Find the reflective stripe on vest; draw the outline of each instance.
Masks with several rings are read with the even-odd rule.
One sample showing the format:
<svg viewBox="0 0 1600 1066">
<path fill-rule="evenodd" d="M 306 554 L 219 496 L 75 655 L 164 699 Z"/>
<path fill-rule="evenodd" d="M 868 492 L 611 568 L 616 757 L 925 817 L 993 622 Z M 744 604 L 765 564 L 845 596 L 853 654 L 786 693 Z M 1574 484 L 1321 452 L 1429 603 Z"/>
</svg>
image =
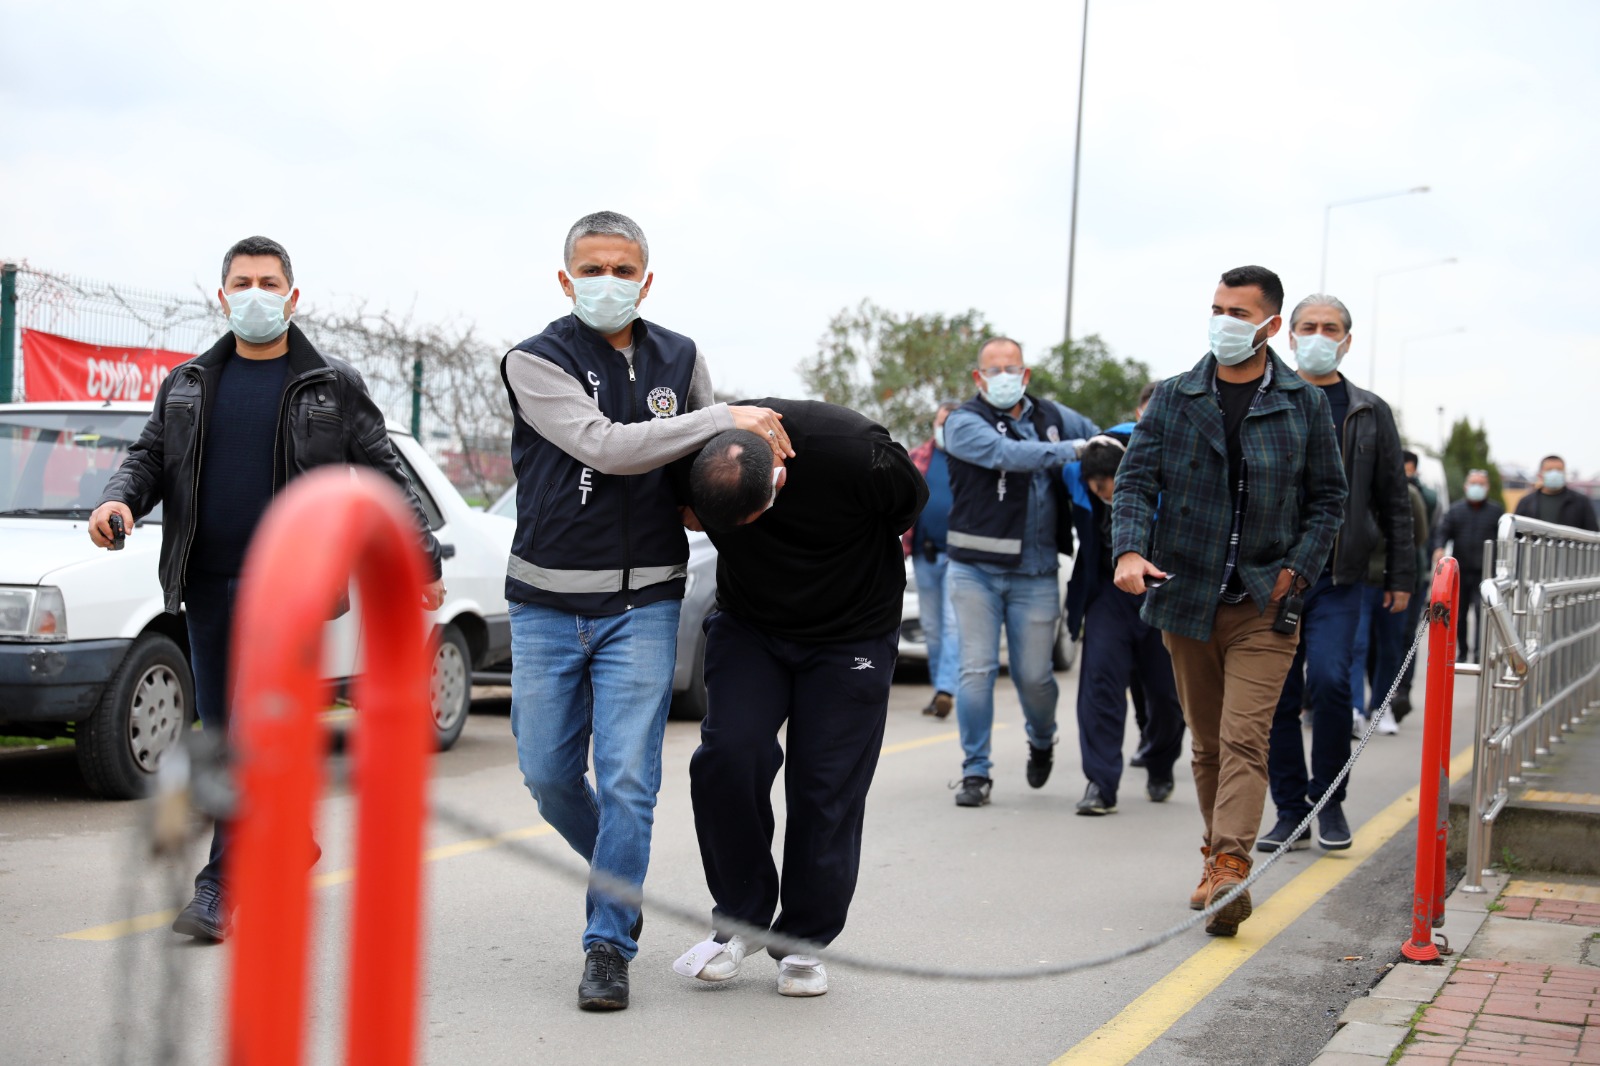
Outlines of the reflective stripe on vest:
<svg viewBox="0 0 1600 1066">
<path fill-rule="evenodd" d="M 603 594 L 623 591 L 623 570 L 554 569 L 537 566 L 512 555 L 508 560 L 507 571 L 508 576 L 545 591 L 567 594 Z M 686 577 L 688 571 L 686 563 L 661 566 L 637 567 L 630 571 L 629 589 L 635 590 Z"/>
<path fill-rule="evenodd" d="M 947 544 L 951 547 L 968 549 L 1003 555 L 1020 555 L 1022 548 L 1021 538 L 1000 538 L 983 536 L 961 532 L 953 529 L 947 533 Z"/>
</svg>

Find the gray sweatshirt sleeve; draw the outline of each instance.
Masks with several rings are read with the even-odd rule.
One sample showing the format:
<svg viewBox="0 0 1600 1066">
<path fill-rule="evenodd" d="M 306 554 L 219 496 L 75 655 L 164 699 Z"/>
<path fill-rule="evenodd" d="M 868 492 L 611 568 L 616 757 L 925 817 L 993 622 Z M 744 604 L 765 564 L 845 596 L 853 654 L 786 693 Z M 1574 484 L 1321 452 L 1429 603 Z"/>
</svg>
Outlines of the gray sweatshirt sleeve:
<svg viewBox="0 0 1600 1066">
<path fill-rule="evenodd" d="M 579 381 L 547 360 L 522 350 L 508 352 L 506 370 L 522 419 L 571 457 L 602 474 L 633 475 L 656 469 L 689 454 L 719 432 L 735 427 L 727 404 L 714 404 L 710 378 L 703 356 L 697 352 L 686 412 L 674 417 L 634 423 L 615 423 L 604 415 Z"/>
</svg>

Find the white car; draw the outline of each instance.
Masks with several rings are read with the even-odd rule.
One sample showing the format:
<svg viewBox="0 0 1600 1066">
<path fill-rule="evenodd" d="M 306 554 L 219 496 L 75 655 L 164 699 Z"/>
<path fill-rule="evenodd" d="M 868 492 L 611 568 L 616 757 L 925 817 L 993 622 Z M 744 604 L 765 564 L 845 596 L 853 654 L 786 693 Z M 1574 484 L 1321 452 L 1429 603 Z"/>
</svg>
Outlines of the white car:
<svg viewBox="0 0 1600 1066">
<path fill-rule="evenodd" d="M 906 584 L 903 600 L 898 655 L 901 662 L 915 661 L 926 664 L 929 654 L 924 630 L 921 621 L 920 601 L 917 589 L 913 561 L 908 557 L 905 562 Z M 1062 614 L 1057 624 L 1056 640 L 1053 650 L 1053 669 L 1060 671 L 1071 670 L 1075 664 L 1079 645 L 1066 633 L 1065 616 L 1065 601 L 1067 585 L 1072 571 L 1073 557 L 1061 555 L 1058 573 L 1062 603 Z M 1000 637 L 1000 661 L 1004 667 L 1006 644 L 1004 625 Z"/>
<path fill-rule="evenodd" d="M 107 798 L 131 798 L 147 793 L 161 755 L 195 719 L 185 619 L 164 613 L 157 564 L 162 535 L 160 506 L 139 522 L 120 553 L 96 548 L 85 527 L 100 494 L 149 418 L 149 405 L 128 403 L 0 403 L 0 734 L 75 738 L 80 767 L 91 790 Z M 441 751 L 455 743 L 468 717 L 472 669 L 505 658 L 511 641 L 503 580 L 515 522 L 471 509 L 409 433 L 389 431 L 443 550 L 446 602 L 430 616 L 436 635 L 431 694 L 434 726 Z M 362 670 L 360 611 L 352 610 L 326 627 L 324 675 L 340 686 Z"/>
</svg>

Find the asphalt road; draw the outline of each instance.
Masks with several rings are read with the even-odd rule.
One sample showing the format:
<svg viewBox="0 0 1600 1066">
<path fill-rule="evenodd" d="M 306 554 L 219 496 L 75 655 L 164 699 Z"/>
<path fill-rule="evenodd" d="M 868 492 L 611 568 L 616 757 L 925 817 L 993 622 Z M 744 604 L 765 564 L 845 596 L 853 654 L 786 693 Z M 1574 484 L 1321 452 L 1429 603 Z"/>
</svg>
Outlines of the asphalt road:
<svg viewBox="0 0 1600 1066">
<path fill-rule="evenodd" d="M 1322 1049 L 1343 1006 L 1379 978 L 1408 932 L 1414 821 L 1328 892 L 1292 886 L 1280 899 L 1307 898 L 1306 911 L 1269 939 L 1246 923 L 1237 941 L 1215 942 L 1197 930 L 1127 961 L 1066 977 L 1007 983 L 935 982 L 830 967 L 831 992 L 813 1001 L 777 997 L 773 963 L 753 955 L 739 979 L 718 987 L 675 976 L 669 964 L 708 929 L 648 912 L 629 1011 L 595 1016 L 575 1009 L 583 913 L 580 890 L 501 845 L 456 850 L 427 864 L 426 971 L 419 1045 L 426 1062 L 484 1065 L 527 1062 L 1048 1063 L 1077 1046 L 1080 1062 L 1124 1062 L 1129 1018 L 1152 1029 L 1135 1063 L 1306 1063 Z M 997 707 L 995 802 L 982 810 L 956 809 L 946 785 L 960 775 L 954 724 L 920 716 L 930 690 L 912 675 L 894 689 L 883 756 L 871 796 L 860 886 L 840 949 L 917 964 L 998 967 L 1061 961 L 1115 949 L 1183 921 L 1198 869 L 1200 822 L 1186 763 L 1179 763 L 1177 793 L 1163 806 L 1145 800 L 1142 770 L 1128 771 L 1116 815 L 1097 819 L 1073 815 L 1082 787 L 1073 717 L 1075 674 L 1062 679 L 1062 743 L 1051 782 L 1035 792 L 1022 779 L 1026 748 L 1015 698 L 1003 677 Z M 228 948 L 196 946 L 167 932 L 159 912 L 185 902 L 195 860 L 170 870 L 139 852 L 140 805 L 95 802 L 78 782 L 70 751 L 0 755 L 0 998 L 8 1018 L 0 1062 L 220 1062 Z M 524 846 L 571 863 L 575 857 L 541 822 L 517 772 L 504 701 L 480 701 L 457 748 L 436 758 L 432 799 L 504 830 L 528 829 Z M 323 806 L 318 904 L 310 1061 L 340 1061 L 349 885 L 351 796 L 337 784 Z M 691 820 L 686 765 L 698 738 L 694 724 L 670 723 L 648 892 L 709 911 Z M 1357 768 L 1348 809 L 1358 849 L 1316 869 L 1340 872 L 1362 854 L 1362 826 L 1417 782 L 1421 716 L 1396 737 L 1376 737 Z M 1323 856 L 1315 849 L 1286 855 L 1256 891 L 1258 919 L 1268 898 Z M 104 925 L 153 913 L 146 932 L 104 931 Z M 1458 686 L 1457 723 L 1470 722 L 1471 681 Z M 431 847 L 463 840 L 463 834 L 434 824 Z M 1148 989 L 1138 1008 L 1105 1028 Z"/>
</svg>

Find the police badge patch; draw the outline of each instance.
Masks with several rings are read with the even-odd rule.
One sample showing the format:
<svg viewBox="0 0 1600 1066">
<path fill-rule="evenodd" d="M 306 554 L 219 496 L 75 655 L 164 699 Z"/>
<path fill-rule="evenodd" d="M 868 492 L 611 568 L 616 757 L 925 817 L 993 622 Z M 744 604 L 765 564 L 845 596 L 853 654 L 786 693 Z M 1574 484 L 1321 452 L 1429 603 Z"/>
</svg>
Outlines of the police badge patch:
<svg viewBox="0 0 1600 1066">
<path fill-rule="evenodd" d="M 1058 429 L 1053 425 L 1046 428 L 1046 435 L 1049 441 L 1053 443 L 1059 442 L 1060 436 Z"/>
<path fill-rule="evenodd" d="M 667 387 L 658 387 L 651 390 L 647 397 L 647 405 L 649 409 L 656 418 L 668 418 L 676 415 L 678 408 L 678 399 L 674 391 Z"/>
</svg>

